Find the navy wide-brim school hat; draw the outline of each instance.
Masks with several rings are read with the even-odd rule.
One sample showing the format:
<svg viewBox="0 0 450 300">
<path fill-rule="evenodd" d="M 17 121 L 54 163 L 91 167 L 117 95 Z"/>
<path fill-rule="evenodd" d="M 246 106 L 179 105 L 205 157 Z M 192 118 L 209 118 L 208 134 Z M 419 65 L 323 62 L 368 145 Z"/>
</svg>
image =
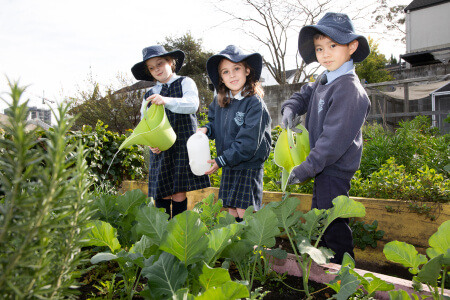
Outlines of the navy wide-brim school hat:
<svg viewBox="0 0 450 300">
<path fill-rule="evenodd" d="M 142 62 L 135 64 L 131 69 L 133 75 L 137 80 L 141 80 L 152 81 L 154 80 L 153 76 L 151 75 L 145 63 L 146 60 L 156 57 L 168 56 L 172 57 L 176 60 L 175 73 L 178 73 L 182 66 L 185 56 L 184 52 L 180 50 L 176 50 L 169 52 L 162 46 L 158 45 L 147 47 L 142 50 L 143 58 Z"/>
<path fill-rule="evenodd" d="M 357 39 L 359 43 L 357 50 L 351 56 L 354 62 L 361 62 L 370 54 L 370 48 L 367 40 L 364 36 L 356 34 L 351 20 L 346 14 L 338 13 L 326 13 L 322 19 L 315 25 L 309 25 L 304 27 L 300 30 L 298 44 L 299 53 L 306 64 L 317 61 L 313 39 L 314 35 L 320 32 L 339 44 L 345 45 Z"/>
<path fill-rule="evenodd" d="M 233 45 L 229 45 L 218 54 L 211 56 L 208 60 L 206 64 L 207 72 L 216 90 L 218 89 L 219 81 L 219 73 L 218 69 L 220 61 L 224 58 L 229 60 L 235 63 L 241 62 L 245 60 L 250 67 L 254 70 L 255 80 L 259 80 L 261 74 L 262 66 L 262 56 L 258 53 L 246 54 L 239 48 Z"/>
</svg>

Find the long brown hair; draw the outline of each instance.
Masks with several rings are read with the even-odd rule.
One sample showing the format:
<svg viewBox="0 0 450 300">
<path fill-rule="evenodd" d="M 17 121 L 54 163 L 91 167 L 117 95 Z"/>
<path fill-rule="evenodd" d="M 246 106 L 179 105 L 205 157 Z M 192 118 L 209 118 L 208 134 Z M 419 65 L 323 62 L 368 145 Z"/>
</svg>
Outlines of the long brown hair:
<svg viewBox="0 0 450 300">
<path fill-rule="evenodd" d="M 255 79 L 255 72 L 253 68 L 245 61 L 241 61 L 244 67 L 249 69 L 250 71 L 249 75 L 247 75 L 245 84 L 242 90 L 244 92 L 242 96 L 246 97 L 251 96 L 256 94 L 262 98 L 264 97 L 264 92 L 262 87 L 259 81 Z M 229 95 L 230 90 L 227 88 L 222 79 L 219 72 L 219 80 L 217 93 L 217 97 L 218 103 L 220 107 L 226 107 L 230 103 L 231 99 Z M 222 62 L 222 58 L 218 65 Z"/>
</svg>

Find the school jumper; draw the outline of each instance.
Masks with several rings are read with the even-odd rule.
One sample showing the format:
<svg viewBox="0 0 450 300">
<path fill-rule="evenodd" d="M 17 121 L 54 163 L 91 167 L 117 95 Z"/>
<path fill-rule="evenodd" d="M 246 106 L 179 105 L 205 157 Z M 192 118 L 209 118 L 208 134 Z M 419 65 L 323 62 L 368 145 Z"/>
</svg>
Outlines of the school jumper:
<svg viewBox="0 0 450 300">
<path fill-rule="evenodd" d="M 257 95 L 243 97 L 238 92 L 226 107 L 220 107 L 216 97 L 209 107 L 208 117 L 209 123 L 205 125 L 207 129 L 207 134 L 210 139 L 215 139 L 217 154 L 216 162 L 222 169 L 222 175 L 218 199 L 222 199 L 224 207 L 232 207 L 245 209 L 253 205 L 256 211 L 261 208 L 263 189 L 263 169 L 264 161 L 268 158 L 271 148 L 271 119 L 264 101 Z"/>
<path fill-rule="evenodd" d="M 209 178 L 207 175 L 199 176 L 194 175 L 190 169 L 186 143 L 188 138 L 197 131 L 197 119 L 195 114 L 184 114 L 174 113 L 167 109 L 165 110 L 168 119 L 177 136 L 176 140 L 173 146 L 167 150 L 163 151 L 159 154 L 155 154 L 150 151 L 150 161 L 148 191 L 148 196 L 157 199 L 161 199 L 179 192 L 185 192 L 205 188 L 210 186 Z M 181 76 L 169 85 L 167 89 L 164 86 L 159 95 L 169 97 L 180 98 L 183 96 L 182 81 L 186 78 Z M 154 93 L 150 89 L 145 95 L 144 99 L 146 99 Z"/>
<path fill-rule="evenodd" d="M 282 104 L 282 112 L 287 106 L 296 114 L 302 115 L 306 113 L 305 127 L 309 130 L 310 147 L 311 151 L 306 160 L 298 167 L 294 169 L 295 176 L 302 182 L 314 176 L 314 186 L 312 204 L 312 208 L 327 209 L 332 207 L 332 200 L 339 195 L 348 195 L 351 179 L 359 167 L 361 159 L 363 142 L 361 129 L 370 110 L 370 101 L 353 68 L 353 61 L 345 62 L 338 70 L 328 73 L 333 80 L 324 85 L 318 81 L 304 85 L 299 93 L 294 93 L 291 98 Z M 353 242 L 351 230 L 348 226 L 348 219 L 337 219 L 327 230 L 323 239 L 323 245 L 330 248 L 337 253 L 331 262 L 340 262 L 345 252 L 353 256 Z"/>
</svg>

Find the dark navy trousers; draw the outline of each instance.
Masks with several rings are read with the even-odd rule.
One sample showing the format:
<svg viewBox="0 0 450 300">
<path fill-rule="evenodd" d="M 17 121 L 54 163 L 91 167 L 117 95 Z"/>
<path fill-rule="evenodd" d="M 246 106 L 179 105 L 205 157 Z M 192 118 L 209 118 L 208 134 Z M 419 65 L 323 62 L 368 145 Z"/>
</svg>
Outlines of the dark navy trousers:
<svg viewBox="0 0 450 300">
<path fill-rule="evenodd" d="M 334 256 L 330 261 L 333 263 L 341 264 L 345 252 L 349 253 L 354 259 L 352 232 L 348 224 L 350 220 L 347 218 L 339 218 L 330 224 L 322 238 L 320 245 L 329 248 L 335 252 Z M 321 173 L 315 177 L 314 182 L 312 204 L 311 209 L 315 208 L 320 209 L 330 209 L 333 205 L 332 200 L 338 196 L 344 195 L 347 196 L 350 189 L 350 180 L 342 179 L 337 177 L 326 175 Z"/>
</svg>

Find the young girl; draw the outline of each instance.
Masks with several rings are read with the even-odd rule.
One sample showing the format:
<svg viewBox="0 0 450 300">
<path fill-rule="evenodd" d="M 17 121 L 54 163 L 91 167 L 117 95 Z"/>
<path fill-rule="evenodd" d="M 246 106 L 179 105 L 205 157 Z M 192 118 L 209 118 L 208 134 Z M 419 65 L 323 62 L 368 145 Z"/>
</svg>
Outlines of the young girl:
<svg viewBox="0 0 450 300">
<path fill-rule="evenodd" d="M 266 106 L 262 98 L 264 94 L 259 82 L 262 66 L 262 58 L 259 53 L 245 54 L 237 46 L 230 45 L 218 54 L 209 58 L 207 62 L 207 72 L 218 94 L 209 107 L 208 117 L 209 123 L 199 129 L 211 139 L 215 139 L 217 152 L 217 157 L 209 162 L 214 164 L 205 174 L 211 174 L 222 167 L 222 175 L 219 193 L 219 198 L 238 222 L 242 221 L 245 209 L 253 205 L 256 211 L 261 207 L 263 190 L 263 169 L 264 161 L 268 158 L 271 146 L 271 119 Z"/>
<path fill-rule="evenodd" d="M 165 111 L 169 121 L 177 136 L 175 143 L 172 147 L 165 151 L 150 147 L 150 161 L 148 191 L 148 196 L 153 197 L 156 207 L 164 208 L 169 217 L 173 217 L 187 209 L 187 203 L 186 192 L 203 188 L 210 187 L 208 175 L 196 176 L 191 172 L 186 145 L 187 139 L 197 131 L 197 119 L 195 114 L 199 105 L 198 91 L 192 78 L 175 75 L 181 69 L 184 59 L 184 53 L 180 50 L 167 52 L 164 47 L 157 45 L 148 47 L 143 49 L 143 61 L 134 65 L 131 70 L 134 76 L 138 80 L 156 81 L 156 85 L 145 94 L 141 109 L 141 118 L 150 105 L 165 105 Z"/>
</svg>

